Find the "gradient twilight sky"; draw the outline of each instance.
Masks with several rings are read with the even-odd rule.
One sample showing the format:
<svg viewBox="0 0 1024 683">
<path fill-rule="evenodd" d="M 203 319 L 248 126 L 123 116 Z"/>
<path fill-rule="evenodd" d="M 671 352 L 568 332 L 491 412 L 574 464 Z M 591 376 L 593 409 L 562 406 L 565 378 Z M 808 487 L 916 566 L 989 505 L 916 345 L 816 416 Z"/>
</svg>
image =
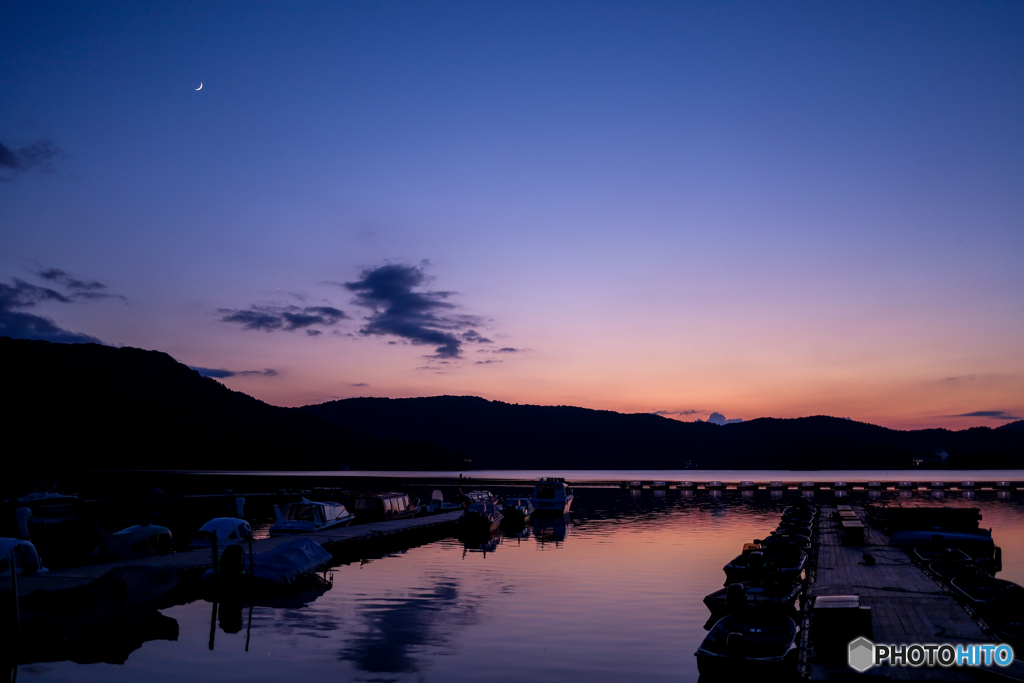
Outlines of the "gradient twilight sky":
<svg viewBox="0 0 1024 683">
<path fill-rule="evenodd" d="M 928 2 L 797 3 L 400 2 L 360 3 L 3 3 L 0 10 L 0 329 L 17 335 L 29 318 L 112 344 L 159 349 L 192 366 L 235 372 L 224 383 L 272 403 L 292 406 L 342 397 L 471 394 L 518 403 L 568 404 L 630 412 L 666 411 L 681 419 L 832 414 L 894 427 L 990 425 L 1024 416 L 1024 3 Z"/>
</svg>

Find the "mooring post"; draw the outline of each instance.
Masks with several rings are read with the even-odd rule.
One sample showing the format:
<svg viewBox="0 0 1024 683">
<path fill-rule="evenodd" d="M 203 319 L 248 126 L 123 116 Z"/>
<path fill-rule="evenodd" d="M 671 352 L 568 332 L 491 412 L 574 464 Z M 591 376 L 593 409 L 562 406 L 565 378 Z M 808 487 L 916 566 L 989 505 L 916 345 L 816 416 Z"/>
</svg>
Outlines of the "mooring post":
<svg viewBox="0 0 1024 683">
<path fill-rule="evenodd" d="M 215 529 L 212 533 L 212 552 L 213 570 L 215 579 L 219 577 L 219 570 L 217 542 L 217 533 Z"/>
<path fill-rule="evenodd" d="M 251 532 L 248 540 L 250 560 L 250 576 L 252 576 L 254 571 L 253 541 Z"/>
<path fill-rule="evenodd" d="M 20 604 L 18 592 L 17 577 L 17 569 L 15 551 L 12 549 L 9 554 L 9 563 L 11 574 L 12 591 L 14 603 L 15 629 L 15 635 L 20 637 Z"/>
</svg>

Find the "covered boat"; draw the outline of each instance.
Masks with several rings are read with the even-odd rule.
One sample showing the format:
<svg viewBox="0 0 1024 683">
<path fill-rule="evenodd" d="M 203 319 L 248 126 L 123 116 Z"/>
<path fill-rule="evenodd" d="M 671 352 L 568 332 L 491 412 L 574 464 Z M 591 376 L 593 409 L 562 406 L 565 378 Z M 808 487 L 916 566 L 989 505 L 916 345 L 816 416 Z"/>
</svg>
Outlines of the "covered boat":
<svg viewBox="0 0 1024 683">
<path fill-rule="evenodd" d="M 35 546 L 30 541 L 13 538 L 0 538 L 0 576 L 11 577 L 11 568 L 12 554 L 17 575 L 48 571 L 43 567 Z"/>
<path fill-rule="evenodd" d="M 297 537 L 288 540 L 273 549 L 248 558 L 241 546 L 231 546 L 226 549 L 220 561 L 219 572 L 209 569 L 203 575 L 203 581 L 214 582 L 213 587 L 225 590 L 248 591 L 284 588 L 310 577 L 331 561 L 333 555 L 320 544 L 308 538 Z"/>
<path fill-rule="evenodd" d="M 301 502 L 286 504 L 283 510 L 277 505 L 273 506 L 277 523 L 268 530 L 272 536 L 285 534 L 317 532 L 334 528 L 347 526 L 356 518 L 342 504 L 333 502 L 315 502 L 302 497 Z"/>
<path fill-rule="evenodd" d="M 408 494 L 396 492 L 383 492 L 385 493 L 364 494 L 355 499 L 355 513 L 361 523 L 365 522 L 386 521 L 411 517 L 419 513 L 418 499 L 415 503 Z"/>
<path fill-rule="evenodd" d="M 66 511 L 79 501 L 78 496 L 74 494 L 65 494 L 56 479 L 52 477 L 43 477 L 42 485 L 34 491 L 24 496 L 10 499 L 7 503 L 20 507 L 27 507 L 38 513 L 44 513 L 51 510 L 56 511 Z"/>
<path fill-rule="evenodd" d="M 550 516 L 561 517 L 569 512 L 574 496 L 573 489 L 567 485 L 563 478 L 556 478 L 548 477 L 542 479 L 535 484 L 531 501 L 535 509 L 535 516 Z"/>
<path fill-rule="evenodd" d="M 214 538 L 216 538 L 218 545 L 229 545 L 245 543 L 252 539 L 252 529 L 248 522 L 244 519 L 228 517 L 210 519 L 193 536 L 188 548 L 209 548 Z"/>
<path fill-rule="evenodd" d="M 1024 646 L 1024 588 L 1015 583 L 995 578 L 979 570 L 964 572 L 950 579 L 950 583 L 997 634 L 1003 640 L 1008 641 L 1016 647 Z"/>
<path fill-rule="evenodd" d="M 118 559 L 126 559 L 156 555 L 168 554 L 173 552 L 173 535 L 167 527 L 146 523 L 134 525 L 113 533 L 107 533 L 97 526 L 101 536 L 101 543 L 93 552 L 94 556 Z"/>
<path fill-rule="evenodd" d="M 703 602 L 713 614 L 739 613 L 751 609 L 771 609 L 782 612 L 793 610 L 795 601 L 801 590 L 801 583 L 789 581 L 762 580 L 731 584 L 706 596 Z"/>
<path fill-rule="evenodd" d="M 737 676 L 751 675 L 758 676 L 770 676 L 794 672 L 797 662 L 797 650 L 796 641 L 799 629 L 793 619 L 785 615 L 768 611 L 753 611 L 725 616 L 713 626 L 695 654 L 700 674 L 706 676 L 720 676 L 735 680 Z"/>
</svg>

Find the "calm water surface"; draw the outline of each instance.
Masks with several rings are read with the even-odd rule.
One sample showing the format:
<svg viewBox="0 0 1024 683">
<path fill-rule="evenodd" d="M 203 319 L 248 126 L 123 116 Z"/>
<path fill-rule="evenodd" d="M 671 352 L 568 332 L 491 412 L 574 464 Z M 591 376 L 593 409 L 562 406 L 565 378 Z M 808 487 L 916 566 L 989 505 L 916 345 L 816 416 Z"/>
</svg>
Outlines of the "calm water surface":
<svg viewBox="0 0 1024 683">
<path fill-rule="evenodd" d="M 240 681 L 510 681 L 696 681 L 695 651 L 703 636 L 708 613 L 700 600 L 724 582 L 722 567 L 745 543 L 774 529 L 782 508 L 802 496 L 796 491 L 773 495 L 767 491 L 683 494 L 580 487 L 570 523 L 526 528 L 524 534 L 496 539 L 492 548 L 467 547 L 455 539 L 442 540 L 394 555 L 332 569 L 333 586 L 304 605 L 254 606 L 246 653 L 248 608 L 221 611 L 210 650 L 212 604 L 201 600 L 161 611 L 179 623 L 178 641 L 147 641 L 122 664 L 41 663 L 19 667 L 19 681 Z M 924 491 L 907 498 L 890 491 L 883 499 L 917 503 L 979 506 L 1003 553 L 1003 577 L 1024 584 L 1024 495 L 981 491 L 968 501 L 955 491 L 940 499 Z M 846 500 L 866 504 L 870 494 L 856 491 Z M 815 502 L 834 502 L 833 493 L 818 492 Z"/>
</svg>

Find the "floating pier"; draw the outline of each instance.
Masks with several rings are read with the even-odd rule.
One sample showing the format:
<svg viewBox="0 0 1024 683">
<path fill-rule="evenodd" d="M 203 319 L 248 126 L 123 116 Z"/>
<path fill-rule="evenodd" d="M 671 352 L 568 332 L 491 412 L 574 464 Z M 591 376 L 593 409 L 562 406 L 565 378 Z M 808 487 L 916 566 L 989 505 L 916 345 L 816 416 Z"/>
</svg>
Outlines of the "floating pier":
<svg viewBox="0 0 1024 683">
<path fill-rule="evenodd" d="M 836 602 L 836 596 L 850 596 L 846 610 L 870 608 L 870 641 L 879 644 L 914 644 L 944 643 L 971 645 L 1000 642 L 984 628 L 984 622 L 959 603 L 955 596 L 934 579 L 899 547 L 889 545 L 889 537 L 866 522 L 864 509 L 847 506 L 820 506 L 818 518 L 817 542 L 809 578 L 810 614 L 804 613 L 803 673 L 811 680 L 829 680 L 848 677 L 855 672 L 846 665 L 847 643 L 842 636 L 814 621 L 817 617 L 815 606 Z M 1007 668 L 995 667 L 988 669 L 889 666 L 868 671 L 895 680 L 991 680 L 992 675 L 1005 680 L 1024 680 L 1024 662 L 1019 661 Z"/>
<path fill-rule="evenodd" d="M 213 565 L 213 554 L 210 548 L 166 554 L 57 570 L 18 577 L 18 595 L 24 596 L 37 591 L 51 591 L 87 585 L 114 569 L 130 566 L 161 567 L 174 567 L 183 575 L 202 572 Z M 358 525 L 305 534 L 303 536 L 319 543 L 335 555 L 341 555 L 368 542 L 399 541 L 401 536 L 426 532 L 443 526 L 454 525 L 463 512 L 458 511 L 422 517 Z M 286 535 L 252 541 L 253 553 L 258 564 L 260 554 L 277 547 L 295 535 Z"/>
</svg>

